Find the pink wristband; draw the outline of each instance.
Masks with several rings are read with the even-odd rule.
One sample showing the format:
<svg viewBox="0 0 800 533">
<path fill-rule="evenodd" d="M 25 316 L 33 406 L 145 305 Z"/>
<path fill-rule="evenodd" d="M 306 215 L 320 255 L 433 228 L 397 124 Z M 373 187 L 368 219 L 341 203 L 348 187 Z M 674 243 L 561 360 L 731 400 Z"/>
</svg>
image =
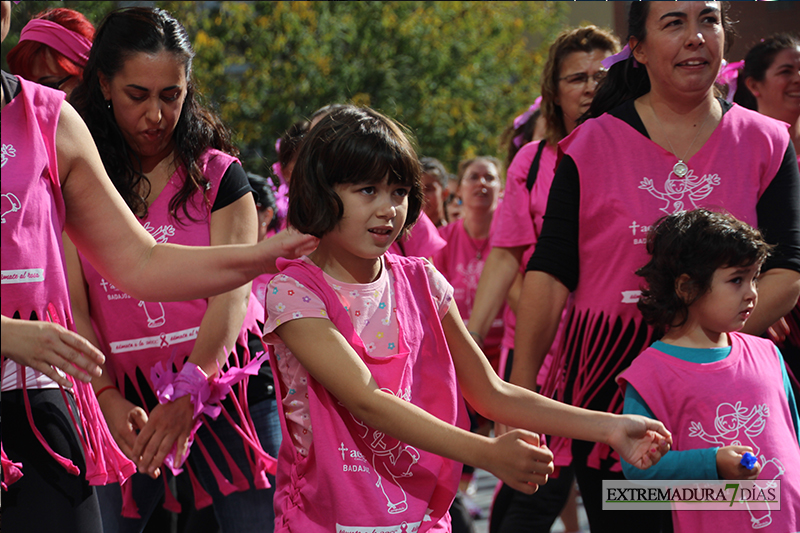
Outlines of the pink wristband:
<svg viewBox="0 0 800 533">
<path fill-rule="evenodd" d="M 210 397 L 211 391 L 206 373 L 196 364 L 187 362 L 178 374 L 173 374 L 174 380 L 170 383 L 164 383 L 162 387 L 156 392 L 159 403 L 164 404 L 168 402 L 174 401 L 178 398 L 188 395 L 194 407 L 193 418 L 197 419 L 206 407 L 205 405 Z"/>
</svg>

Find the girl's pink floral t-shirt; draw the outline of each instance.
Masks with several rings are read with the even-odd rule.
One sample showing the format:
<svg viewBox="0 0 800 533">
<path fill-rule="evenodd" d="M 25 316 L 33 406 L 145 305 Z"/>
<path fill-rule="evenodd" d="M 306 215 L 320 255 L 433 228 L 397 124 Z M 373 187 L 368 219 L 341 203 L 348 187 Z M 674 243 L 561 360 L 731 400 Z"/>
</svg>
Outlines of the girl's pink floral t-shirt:
<svg viewBox="0 0 800 533">
<path fill-rule="evenodd" d="M 276 361 L 286 394 L 283 401 L 288 427 L 298 453 L 306 457 L 313 438 L 308 402 L 308 373 L 273 331 L 279 326 L 291 320 L 302 318 L 328 318 L 328 313 L 323 302 L 315 293 L 292 278 L 283 274 L 277 274 L 269 284 L 266 293 L 266 318 L 263 332 L 265 342 L 274 345 Z M 323 273 L 326 282 L 334 289 L 370 355 L 376 357 L 383 357 L 398 353 L 398 332 L 393 274 L 383 263 L 380 276 L 373 282 L 365 284 L 351 284 L 341 282 Z M 453 298 L 453 288 L 441 274 L 428 262 L 426 269 L 434 301 L 441 320 L 447 312 Z M 311 263 L 309 257 L 303 257 L 304 261 Z"/>
</svg>

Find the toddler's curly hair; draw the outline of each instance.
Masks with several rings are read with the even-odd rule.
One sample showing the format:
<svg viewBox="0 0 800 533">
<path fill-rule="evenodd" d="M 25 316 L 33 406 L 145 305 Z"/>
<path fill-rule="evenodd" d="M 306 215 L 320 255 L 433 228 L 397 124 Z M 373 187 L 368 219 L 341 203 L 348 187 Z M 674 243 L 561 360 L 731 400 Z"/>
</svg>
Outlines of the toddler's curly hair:
<svg viewBox="0 0 800 533">
<path fill-rule="evenodd" d="M 644 279 L 645 285 L 637 305 L 646 322 L 663 333 L 668 327 L 679 327 L 684 324 L 688 316 L 688 308 L 709 291 L 714 273 L 719 268 L 761 265 L 774 247 L 766 242 L 758 230 L 728 214 L 715 212 L 704 209 L 684 211 L 663 217 L 650 230 L 647 240 L 647 251 L 650 256 L 649 262 L 635 272 Z M 677 285 L 679 278 L 685 274 L 689 277 L 688 283 L 682 287 L 688 297 L 680 296 Z"/>
</svg>

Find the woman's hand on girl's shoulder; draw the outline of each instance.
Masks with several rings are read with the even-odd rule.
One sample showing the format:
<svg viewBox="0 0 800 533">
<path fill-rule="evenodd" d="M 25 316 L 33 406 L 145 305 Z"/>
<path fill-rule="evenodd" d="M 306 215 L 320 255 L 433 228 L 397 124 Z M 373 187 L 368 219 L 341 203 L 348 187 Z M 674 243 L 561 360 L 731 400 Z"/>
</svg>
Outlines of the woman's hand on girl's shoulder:
<svg viewBox="0 0 800 533">
<path fill-rule="evenodd" d="M 540 440 L 538 434 L 525 430 L 515 429 L 491 440 L 492 451 L 486 457 L 486 465 L 482 467 L 496 476 L 514 489 L 527 494 L 532 494 L 538 490 L 538 486 L 546 483 L 550 474 L 554 471 L 552 452 L 544 446 L 540 446 Z"/>
<path fill-rule="evenodd" d="M 607 442 L 626 462 L 640 469 L 646 469 L 655 464 L 668 452 L 672 444 L 672 437 L 670 433 L 661 422 L 646 417 L 635 415 L 615 415 Z"/>
<path fill-rule="evenodd" d="M 265 254 L 266 272 L 273 273 L 278 272 L 275 263 L 278 258 L 294 259 L 309 254 L 315 250 L 319 243 L 319 239 L 311 235 L 301 233 L 295 229 L 290 227 L 267 239 L 260 242 L 257 246 L 262 246 Z"/>
</svg>

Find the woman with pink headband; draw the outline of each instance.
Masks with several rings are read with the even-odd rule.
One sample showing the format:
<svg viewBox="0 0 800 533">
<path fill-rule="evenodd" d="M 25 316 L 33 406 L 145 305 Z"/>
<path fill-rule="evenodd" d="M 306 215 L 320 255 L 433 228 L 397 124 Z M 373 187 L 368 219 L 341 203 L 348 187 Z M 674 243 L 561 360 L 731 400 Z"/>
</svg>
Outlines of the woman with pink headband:
<svg viewBox="0 0 800 533">
<path fill-rule="evenodd" d="M 92 533 L 102 532 L 95 486 L 127 479 L 135 468 L 114 443 L 89 383 L 105 357 L 74 330 L 65 271 L 63 232 L 118 286 L 144 301 L 206 297 L 236 288 L 271 267 L 278 256 L 296 256 L 314 248 L 316 239 L 288 231 L 260 244 L 217 247 L 194 247 L 159 244 L 137 221 L 109 180 L 86 125 L 64 98 L 63 93 L 2 72 L 0 77 L 2 117 L 2 272 L 0 359 L 2 367 L 2 527 L 4 532 L 50 531 Z M 1 2 L 1 38 L 9 34 L 11 2 Z"/>
<path fill-rule="evenodd" d="M 95 32 L 95 28 L 83 14 L 67 8 L 54 8 L 40 13 L 27 23 L 21 32 L 19 42 L 7 55 L 8 64 L 11 72 L 26 79 L 46 86 L 64 91 L 68 99 L 73 89 L 79 84 L 88 58 Z"/>
</svg>

